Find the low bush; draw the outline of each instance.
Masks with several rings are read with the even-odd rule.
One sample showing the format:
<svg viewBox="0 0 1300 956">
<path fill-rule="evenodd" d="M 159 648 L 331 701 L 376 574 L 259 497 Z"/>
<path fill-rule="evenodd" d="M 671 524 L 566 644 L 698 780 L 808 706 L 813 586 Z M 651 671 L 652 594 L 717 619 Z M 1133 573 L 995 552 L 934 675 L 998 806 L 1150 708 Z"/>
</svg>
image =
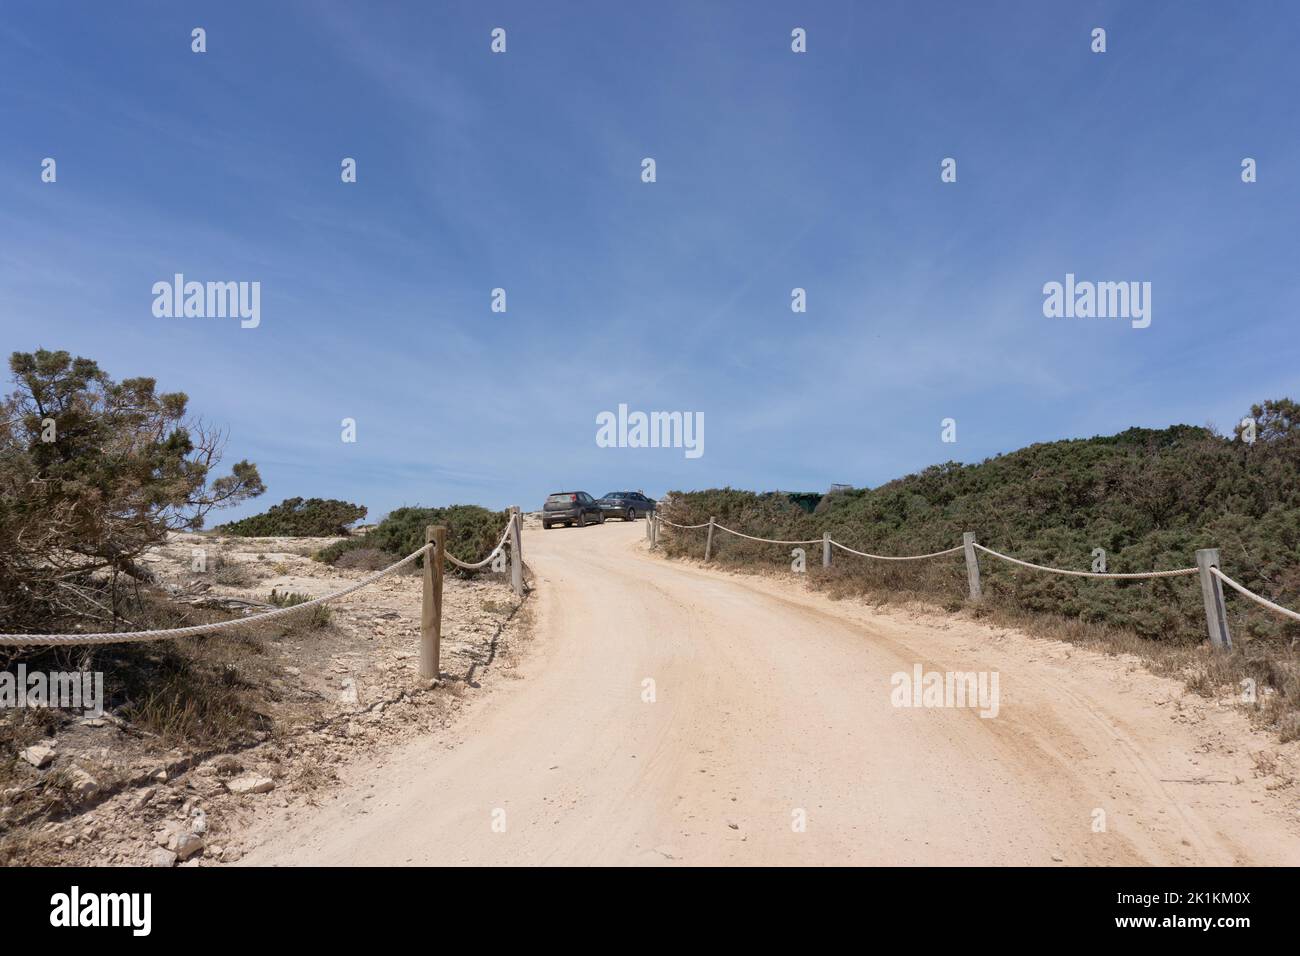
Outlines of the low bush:
<svg viewBox="0 0 1300 956">
<path fill-rule="evenodd" d="M 346 535 L 349 527 L 366 516 L 366 507 L 339 500 L 295 497 L 288 499 L 260 514 L 222 525 L 217 529 L 226 534 L 248 537 L 328 537 Z"/>
<path fill-rule="evenodd" d="M 404 507 L 391 512 L 384 520 L 361 536 L 333 543 L 317 553 L 314 558 L 323 562 L 336 565 L 345 554 L 361 551 L 379 552 L 390 559 L 383 566 L 417 550 L 425 544 L 425 530 L 428 525 L 444 525 L 447 529 L 447 550 L 462 560 L 474 562 L 485 557 L 499 541 L 509 519 L 508 511 L 492 511 L 475 505 L 454 505 L 442 508 Z"/>
</svg>

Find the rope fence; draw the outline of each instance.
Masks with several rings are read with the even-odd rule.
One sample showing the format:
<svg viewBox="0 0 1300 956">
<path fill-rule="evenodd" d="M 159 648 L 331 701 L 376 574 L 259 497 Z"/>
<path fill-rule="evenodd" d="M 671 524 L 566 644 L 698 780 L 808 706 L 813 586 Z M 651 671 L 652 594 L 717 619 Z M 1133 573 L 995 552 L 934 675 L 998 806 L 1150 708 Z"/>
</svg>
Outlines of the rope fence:
<svg viewBox="0 0 1300 956">
<path fill-rule="evenodd" d="M 1281 606 L 1249 590 L 1225 574 L 1216 567 L 1210 570 L 1216 578 L 1253 601 L 1280 614 L 1300 622 L 1300 613 Z"/>
<path fill-rule="evenodd" d="M 1032 569 L 1046 572 L 1072 576 L 1108 579 L 1146 579 L 1189 575 L 1199 573 L 1197 567 L 1145 572 L 1121 573 L 1082 571 L 1056 568 L 1032 563 L 1003 554 L 976 543 L 975 547 L 984 552 L 1005 561 Z"/>
<path fill-rule="evenodd" d="M 513 517 L 507 524 L 500 540 L 490 553 L 481 561 L 472 563 L 462 561 L 449 553 L 445 555 L 446 559 L 459 568 L 470 570 L 481 568 L 492 562 L 495 557 L 504 550 L 513 529 Z"/>
<path fill-rule="evenodd" d="M 20 647 L 96 645 L 152 641 L 211 634 L 276 619 L 335 601 L 362 589 L 394 573 L 426 555 L 422 594 L 420 676 L 427 678 L 439 677 L 442 592 L 445 560 L 458 567 L 471 570 L 485 567 L 508 547 L 510 552 L 512 585 L 516 595 L 522 597 L 521 511 L 514 505 L 500 540 L 486 558 L 478 562 L 464 562 L 447 552 L 445 545 L 446 527 L 426 527 L 426 544 L 394 563 L 334 592 L 293 605 L 219 622 L 163 629 L 90 633 L 40 634 L 0 634 L 0 646 Z"/>
<path fill-rule="evenodd" d="M 978 602 L 982 597 L 978 552 L 1033 571 L 1076 577 L 1111 580 L 1136 580 L 1159 579 L 1198 575 L 1200 581 L 1209 638 L 1214 647 L 1229 650 L 1232 645 L 1221 584 L 1225 584 L 1256 603 L 1290 619 L 1300 621 L 1300 613 L 1277 604 L 1249 590 L 1220 570 L 1220 553 L 1216 547 L 1196 551 L 1197 565 L 1189 567 L 1139 572 L 1086 571 L 1042 565 L 1006 555 L 978 543 L 971 532 L 963 533 L 963 544 L 936 552 L 913 555 L 878 555 L 855 549 L 834 540 L 827 531 L 821 539 L 797 540 L 773 539 L 740 532 L 722 525 L 713 516 L 705 523 L 685 525 L 673 522 L 656 514 L 646 532 L 652 548 L 658 545 L 659 526 L 664 525 L 680 530 L 707 529 L 704 560 L 711 560 L 714 531 L 718 530 L 751 541 L 781 545 L 823 545 L 823 567 L 830 567 L 832 547 L 870 560 L 893 561 L 909 561 L 931 559 L 964 552 L 967 570 L 970 598 Z"/>
<path fill-rule="evenodd" d="M 829 543 L 834 547 L 855 555 L 875 560 L 896 561 L 922 560 L 952 554 L 963 550 L 961 545 L 941 551 L 925 554 L 901 556 L 888 556 L 872 554 L 854 549 L 833 540 Z"/>
</svg>

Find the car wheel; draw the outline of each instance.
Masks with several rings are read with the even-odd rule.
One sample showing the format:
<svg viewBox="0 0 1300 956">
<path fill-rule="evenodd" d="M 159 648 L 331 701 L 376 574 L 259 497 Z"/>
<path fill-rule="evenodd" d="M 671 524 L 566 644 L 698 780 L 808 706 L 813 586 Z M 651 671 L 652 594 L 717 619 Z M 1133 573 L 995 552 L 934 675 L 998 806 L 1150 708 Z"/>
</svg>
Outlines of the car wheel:
<svg viewBox="0 0 1300 956">
<path fill-rule="evenodd" d="M 580 528 L 586 526 L 586 512 L 581 512 L 578 517 L 577 524 Z"/>
<path fill-rule="evenodd" d="M 549 530 L 552 528 L 552 524 L 548 522 L 543 522 L 543 526 L 544 530 Z"/>
<path fill-rule="evenodd" d="M 627 511 L 625 520 L 634 521 L 638 518 L 635 509 L 631 508 L 630 507 Z"/>
<path fill-rule="evenodd" d="M 598 513 L 598 518 L 597 523 L 603 525 L 605 521 L 605 513 L 602 511 Z"/>
</svg>

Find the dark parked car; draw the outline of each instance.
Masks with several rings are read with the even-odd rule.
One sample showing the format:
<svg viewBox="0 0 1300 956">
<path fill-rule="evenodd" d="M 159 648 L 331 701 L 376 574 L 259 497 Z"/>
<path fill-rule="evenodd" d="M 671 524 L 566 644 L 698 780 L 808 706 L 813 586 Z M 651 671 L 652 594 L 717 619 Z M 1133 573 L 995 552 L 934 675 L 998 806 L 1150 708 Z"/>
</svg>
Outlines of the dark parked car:
<svg viewBox="0 0 1300 956">
<path fill-rule="evenodd" d="M 655 500 L 647 497 L 639 492 L 612 492 L 597 500 L 599 505 L 607 517 L 620 517 L 628 521 L 634 520 L 638 517 L 651 514 L 654 510 L 656 504 Z"/>
<path fill-rule="evenodd" d="M 543 527 L 548 530 L 556 524 L 585 526 L 589 519 L 597 523 L 604 523 L 604 511 L 587 492 L 577 491 L 550 494 L 543 507 Z"/>
</svg>

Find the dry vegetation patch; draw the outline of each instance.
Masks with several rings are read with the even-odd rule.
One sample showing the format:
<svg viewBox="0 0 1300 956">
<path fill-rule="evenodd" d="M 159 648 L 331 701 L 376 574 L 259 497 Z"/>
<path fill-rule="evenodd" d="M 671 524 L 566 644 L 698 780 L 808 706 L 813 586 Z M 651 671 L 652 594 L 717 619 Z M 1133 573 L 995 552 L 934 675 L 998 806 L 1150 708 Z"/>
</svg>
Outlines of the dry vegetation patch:
<svg viewBox="0 0 1300 956">
<path fill-rule="evenodd" d="M 247 824 L 296 800 L 314 801 L 348 758 L 445 725 L 491 669 L 513 672 L 524 621 L 505 575 L 449 576 L 445 582 L 441 685 L 417 677 L 421 578 L 410 572 L 395 574 L 334 603 L 210 636 L 10 654 L 7 665 L 46 670 L 96 670 L 105 673 L 105 714 L 99 718 L 48 710 L 13 710 L 0 715 L 0 862 L 11 864 L 203 865 L 240 858 Z M 291 607 L 362 578 L 370 568 L 324 565 L 310 556 L 337 539 L 240 538 L 211 534 L 175 534 L 145 559 L 176 596 L 145 597 L 142 627 L 156 628 L 223 620 L 271 607 Z M 53 753 L 39 768 L 23 754 L 36 745 Z M 203 554 L 207 568 L 195 571 L 195 554 Z"/>
</svg>

